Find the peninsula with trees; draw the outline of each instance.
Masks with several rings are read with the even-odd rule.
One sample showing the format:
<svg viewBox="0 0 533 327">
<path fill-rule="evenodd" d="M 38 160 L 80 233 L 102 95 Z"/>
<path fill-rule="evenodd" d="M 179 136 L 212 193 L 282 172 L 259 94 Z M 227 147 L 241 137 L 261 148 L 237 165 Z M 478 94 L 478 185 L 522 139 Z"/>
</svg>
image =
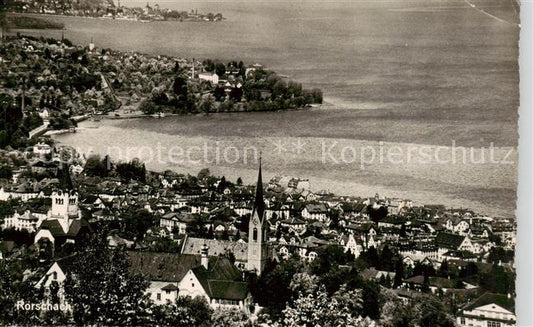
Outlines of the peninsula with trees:
<svg viewBox="0 0 533 327">
<path fill-rule="evenodd" d="M 6 103 L 15 103 L 15 108 L 25 120 L 31 119 L 21 137 L 17 137 L 18 142 L 41 121 L 51 129 L 68 129 L 75 126 L 77 121 L 93 116 L 116 118 L 154 115 L 158 117 L 171 114 L 205 114 L 221 112 L 269 111 L 305 108 L 322 102 L 322 93 L 319 89 L 307 90 L 300 84 L 286 79 L 260 64 L 247 65 L 240 61 L 232 60 L 227 63 L 209 59 L 203 60 L 179 58 L 167 56 L 152 56 L 134 52 L 125 52 L 97 48 L 93 42 L 85 46 L 74 45 L 67 39 L 58 40 L 16 35 L 4 38 L 0 51 L 0 92 Z"/>
</svg>

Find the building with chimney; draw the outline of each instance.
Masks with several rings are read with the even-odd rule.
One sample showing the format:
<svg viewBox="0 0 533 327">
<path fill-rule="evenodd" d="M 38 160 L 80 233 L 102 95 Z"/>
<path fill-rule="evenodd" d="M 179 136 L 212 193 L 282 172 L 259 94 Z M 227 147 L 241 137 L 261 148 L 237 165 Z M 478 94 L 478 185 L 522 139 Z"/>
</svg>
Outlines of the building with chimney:
<svg viewBox="0 0 533 327">
<path fill-rule="evenodd" d="M 233 308 L 248 312 L 252 299 L 247 284 L 243 279 L 242 272 L 224 256 L 209 256 L 209 246 L 203 245 L 201 255 L 166 253 L 142 252 L 132 251 L 127 254 L 131 264 L 130 268 L 133 273 L 139 273 L 145 276 L 150 282 L 147 292 L 150 299 L 156 304 L 174 303 L 178 296 L 204 297 L 212 308 Z"/>
</svg>

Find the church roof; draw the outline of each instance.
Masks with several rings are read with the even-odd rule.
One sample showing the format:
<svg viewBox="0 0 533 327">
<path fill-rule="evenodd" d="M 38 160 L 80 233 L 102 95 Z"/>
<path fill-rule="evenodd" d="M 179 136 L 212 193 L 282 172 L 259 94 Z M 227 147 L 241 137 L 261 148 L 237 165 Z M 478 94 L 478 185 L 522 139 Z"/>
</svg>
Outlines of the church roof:
<svg viewBox="0 0 533 327">
<path fill-rule="evenodd" d="M 203 238 L 186 237 L 183 242 L 181 254 L 186 254 L 199 255 L 204 244 L 208 245 L 209 251 L 209 255 L 216 256 L 223 255 L 229 252 L 233 253 L 236 261 L 245 262 L 248 260 L 248 244 L 243 242 L 237 242 L 226 240 L 203 239 Z"/>
<path fill-rule="evenodd" d="M 209 293 L 211 298 L 232 300 L 242 300 L 246 298 L 248 293 L 248 286 L 246 282 L 226 281 L 208 280 L 209 289 Z"/>
<path fill-rule="evenodd" d="M 77 237 L 81 230 L 85 228 L 90 230 L 90 227 L 87 221 L 83 219 L 79 219 L 71 220 L 67 233 L 65 233 L 58 219 L 46 219 L 41 224 L 40 229 L 45 229 L 50 231 L 52 235 L 56 238 L 65 236 L 70 237 Z"/>
<path fill-rule="evenodd" d="M 155 281 L 178 282 L 182 280 L 182 279 L 188 271 L 200 265 L 200 257 L 195 255 L 183 254 L 128 251 L 128 255 L 131 266 L 130 265 L 130 270 L 135 273 L 139 273 L 145 276 L 147 279 Z"/>
<path fill-rule="evenodd" d="M 242 275 L 239 269 L 235 265 L 231 263 L 229 259 L 224 257 L 217 256 L 215 257 L 210 257 L 207 270 L 202 265 L 196 266 L 193 270 L 197 277 L 200 277 L 211 280 L 228 281 L 242 281 Z"/>
<path fill-rule="evenodd" d="M 44 229 L 49 230 L 51 234 L 55 237 L 60 236 L 65 236 L 65 234 L 61 225 L 57 219 L 50 219 L 43 221 L 41 224 L 40 229 Z"/>
<path fill-rule="evenodd" d="M 73 237 L 77 236 L 82 228 L 85 228 L 90 229 L 89 224 L 86 220 L 82 219 L 77 219 L 72 221 L 69 227 L 69 229 L 67 233 L 67 236 L 71 236 Z"/>
<path fill-rule="evenodd" d="M 247 297 L 248 291 L 247 283 L 242 281 L 241 273 L 227 258 L 221 257 L 214 258 L 210 258 L 209 262 L 208 269 L 202 266 L 199 266 L 193 269 L 195 275 L 210 298 L 233 300 L 241 300 Z"/>
</svg>

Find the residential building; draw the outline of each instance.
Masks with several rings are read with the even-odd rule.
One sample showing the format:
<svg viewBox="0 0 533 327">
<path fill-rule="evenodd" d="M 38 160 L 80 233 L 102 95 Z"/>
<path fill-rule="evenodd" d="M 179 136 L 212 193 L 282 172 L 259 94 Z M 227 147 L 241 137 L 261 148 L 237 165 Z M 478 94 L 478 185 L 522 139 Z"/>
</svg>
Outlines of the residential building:
<svg viewBox="0 0 533 327">
<path fill-rule="evenodd" d="M 509 327 L 516 326 L 516 316 L 514 312 L 514 302 L 512 298 L 503 294 L 485 293 L 476 300 L 462 308 L 457 315 L 457 324 L 460 326 L 487 327 Z"/>
<path fill-rule="evenodd" d="M 203 72 L 205 73 L 199 73 L 198 77 L 199 79 L 211 82 L 213 85 L 217 85 L 219 82 L 219 76 L 215 73 Z"/>
<path fill-rule="evenodd" d="M 325 222 L 327 218 L 327 214 L 328 210 L 325 204 L 321 203 L 317 204 L 307 204 L 302 211 L 301 215 L 305 219 L 313 220 L 317 220 L 323 222 Z"/>
</svg>

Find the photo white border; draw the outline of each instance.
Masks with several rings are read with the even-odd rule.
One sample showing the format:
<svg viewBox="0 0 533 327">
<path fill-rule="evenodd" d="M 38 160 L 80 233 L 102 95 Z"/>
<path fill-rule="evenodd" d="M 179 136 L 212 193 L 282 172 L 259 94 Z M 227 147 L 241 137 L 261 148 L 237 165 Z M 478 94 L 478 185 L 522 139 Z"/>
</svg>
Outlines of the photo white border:
<svg viewBox="0 0 533 327">
<path fill-rule="evenodd" d="M 516 302 L 517 326 L 524 327 L 533 327 L 533 286 L 532 282 L 533 276 L 533 225 L 532 221 L 533 205 L 533 78 L 533 65 L 531 61 L 533 57 L 533 0 L 521 0 L 521 21 L 520 54 L 519 62 L 520 70 L 519 151 L 519 171 L 517 213 L 518 224 L 517 235 L 516 265 L 517 269 L 516 291 L 517 295 Z"/>
</svg>

